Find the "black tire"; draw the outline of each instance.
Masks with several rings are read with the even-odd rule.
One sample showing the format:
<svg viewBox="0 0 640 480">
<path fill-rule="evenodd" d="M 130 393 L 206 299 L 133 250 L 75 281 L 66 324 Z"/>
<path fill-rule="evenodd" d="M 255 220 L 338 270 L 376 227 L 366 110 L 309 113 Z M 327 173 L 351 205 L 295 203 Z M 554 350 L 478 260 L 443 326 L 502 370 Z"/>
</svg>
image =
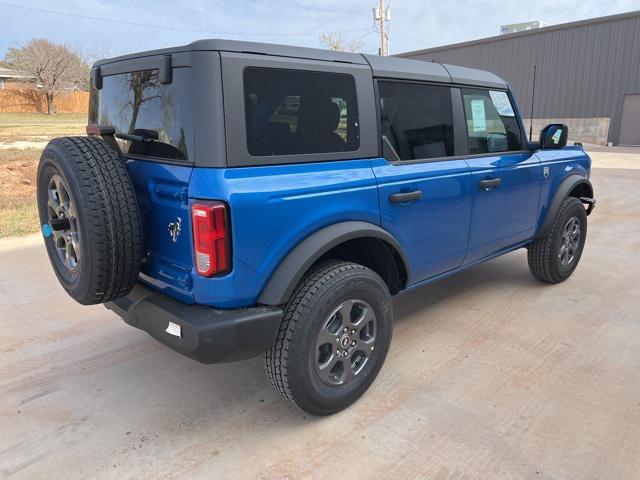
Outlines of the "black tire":
<svg viewBox="0 0 640 480">
<path fill-rule="evenodd" d="M 564 281 L 572 274 L 580 260 L 586 239 L 587 229 L 587 217 L 585 209 L 580 200 L 574 197 L 568 197 L 563 202 L 549 231 L 543 236 L 535 240 L 528 248 L 528 262 L 530 270 L 534 277 L 541 281 L 552 284 Z M 565 230 L 572 218 L 576 220 L 580 235 L 578 241 L 573 242 L 572 259 L 569 263 L 565 263 L 568 257 L 562 257 L 565 253 L 562 249 L 565 236 Z"/>
<path fill-rule="evenodd" d="M 291 404 L 312 415 L 327 415 L 340 411 L 355 402 L 369 387 L 376 377 L 386 357 L 392 337 L 393 313 L 391 296 L 385 283 L 375 272 L 361 265 L 342 261 L 331 261 L 316 266 L 303 278 L 286 306 L 282 323 L 275 343 L 265 355 L 265 364 L 267 376 L 270 382 Z M 360 339 L 361 331 L 351 338 L 359 346 L 351 348 L 348 359 L 349 364 L 366 349 L 369 355 L 353 378 L 344 384 L 326 384 L 317 369 L 317 344 L 320 332 L 332 314 L 341 319 L 335 312 L 336 307 L 353 301 L 354 308 L 362 308 L 357 302 L 370 306 L 374 315 L 375 328 L 371 346 L 361 347 Z M 336 350 L 343 354 L 338 343 Z M 341 361 L 338 354 L 336 365 Z M 343 368 L 348 368 L 345 359 Z M 339 381 L 336 374 L 333 381 Z"/>
<path fill-rule="evenodd" d="M 49 258 L 60 283 L 72 298 L 84 305 L 103 303 L 126 295 L 131 291 L 139 274 L 142 248 L 140 218 L 133 186 L 124 164 L 118 153 L 96 137 L 65 137 L 52 140 L 43 151 L 38 168 L 37 193 L 39 214 Z M 68 222 L 69 229 L 59 226 L 60 222 Z"/>
</svg>

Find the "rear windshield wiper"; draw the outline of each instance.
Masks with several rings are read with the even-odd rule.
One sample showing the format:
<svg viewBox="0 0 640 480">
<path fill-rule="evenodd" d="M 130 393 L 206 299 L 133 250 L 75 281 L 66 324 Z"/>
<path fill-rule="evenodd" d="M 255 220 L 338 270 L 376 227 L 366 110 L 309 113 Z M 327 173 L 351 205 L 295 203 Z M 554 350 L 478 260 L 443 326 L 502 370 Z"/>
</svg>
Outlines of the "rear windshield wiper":
<svg viewBox="0 0 640 480">
<path fill-rule="evenodd" d="M 125 133 L 116 133 L 115 136 L 117 138 L 134 142 L 147 142 L 147 143 L 159 140 L 159 135 L 157 131 L 153 130 L 143 129 L 135 129 L 133 134 Z"/>
</svg>

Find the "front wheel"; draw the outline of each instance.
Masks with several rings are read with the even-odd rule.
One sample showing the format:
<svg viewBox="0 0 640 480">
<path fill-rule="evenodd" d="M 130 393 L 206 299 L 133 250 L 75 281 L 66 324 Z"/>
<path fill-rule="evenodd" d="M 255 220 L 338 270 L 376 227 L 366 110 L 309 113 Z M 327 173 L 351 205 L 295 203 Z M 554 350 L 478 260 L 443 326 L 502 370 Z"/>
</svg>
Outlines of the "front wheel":
<svg viewBox="0 0 640 480">
<path fill-rule="evenodd" d="M 538 279 L 547 283 L 558 283 L 567 279 L 574 271 L 581 257 L 586 240 L 587 228 L 587 217 L 586 212 L 580 200 L 574 197 L 568 197 L 563 202 L 550 229 L 546 235 L 535 240 L 528 248 L 528 261 L 531 273 Z"/>
<path fill-rule="evenodd" d="M 316 266 L 305 276 L 287 304 L 276 342 L 265 355 L 265 366 L 269 381 L 289 402 L 306 412 L 315 415 L 326 415 L 340 411 L 355 402 L 371 385 L 383 364 L 391 341 L 393 316 L 391 297 L 386 284 L 375 272 L 361 265 L 347 262 L 333 261 Z"/>
</svg>

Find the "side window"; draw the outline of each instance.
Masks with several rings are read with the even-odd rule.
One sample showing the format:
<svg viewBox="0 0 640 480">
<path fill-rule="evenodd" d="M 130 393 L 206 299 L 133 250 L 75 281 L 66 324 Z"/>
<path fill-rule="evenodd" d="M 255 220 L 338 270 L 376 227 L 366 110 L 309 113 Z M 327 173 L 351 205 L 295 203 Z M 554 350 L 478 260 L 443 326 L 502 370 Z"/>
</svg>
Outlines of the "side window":
<svg viewBox="0 0 640 480">
<path fill-rule="evenodd" d="M 450 88 L 445 86 L 439 86 L 415 83 L 380 81 L 378 87 L 380 101 L 382 134 L 386 136 L 401 160 L 427 159 L 450 156 L 454 155 L 453 119 Z"/>
<path fill-rule="evenodd" d="M 247 68 L 244 72 L 244 87 L 247 141 L 248 152 L 254 156 L 263 156 L 356 151 L 359 147 L 359 126 L 355 80 L 352 75 L 331 73 L 267 68 Z"/>
<path fill-rule="evenodd" d="M 480 89 L 462 89 L 468 136 L 469 154 L 476 154 L 513 151 L 522 149 L 520 128 L 511 102 L 506 92 Z"/>
</svg>

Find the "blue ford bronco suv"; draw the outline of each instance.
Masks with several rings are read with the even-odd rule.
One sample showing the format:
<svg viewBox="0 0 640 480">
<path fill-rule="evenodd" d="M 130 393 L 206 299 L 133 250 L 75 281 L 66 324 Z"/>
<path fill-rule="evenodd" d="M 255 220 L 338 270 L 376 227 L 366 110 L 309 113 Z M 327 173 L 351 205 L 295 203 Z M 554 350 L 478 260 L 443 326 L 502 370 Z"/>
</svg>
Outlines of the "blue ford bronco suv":
<svg viewBox="0 0 640 480">
<path fill-rule="evenodd" d="M 42 153 L 38 174 L 38 206 L 48 256 L 62 286 L 79 304 L 101 304 L 174 350 L 203 363 L 235 361 L 263 354 L 269 382 L 292 403 L 315 416 L 337 412 L 357 400 L 375 380 L 391 343 L 393 320 L 392 297 L 516 249 L 527 248 L 530 270 L 537 279 L 552 284 L 569 278 L 581 258 L 587 231 L 587 217 L 595 204 L 590 178 L 590 159 L 580 145 L 567 146 L 567 126 L 555 123 L 542 130 L 539 142 L 529 142 L 507 82 L 488 72 L 431 62 L 247 42 L 203 40 L 181 47 L 145 52 L 99 61 L 92 68 L 88 137 L 54 138 Z"/>
</svg>

